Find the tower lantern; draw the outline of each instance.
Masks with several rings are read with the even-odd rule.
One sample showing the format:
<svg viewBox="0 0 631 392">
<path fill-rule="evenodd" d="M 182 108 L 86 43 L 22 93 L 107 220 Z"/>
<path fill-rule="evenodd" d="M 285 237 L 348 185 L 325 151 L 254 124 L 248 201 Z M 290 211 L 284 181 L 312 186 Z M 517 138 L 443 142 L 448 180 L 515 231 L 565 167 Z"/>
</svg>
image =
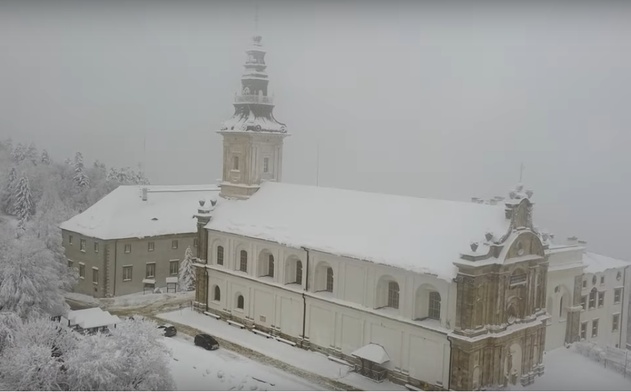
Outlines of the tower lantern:
<svg viewBox="0 0 631 392">
<path fill-rule="evenodd" d="M 266 72 L 265 55 L 261 36 L 257 35 L 253 37 L 251 45 L 246 51 L 247 56 L 241 81 L 241 91 L 234 95 L 234 115 L 225 122 L 219 132 L 223 136 L 224 148 L 223 171 L 220 195 L 225 198 L 249 198 L 258 188 L 262 181 L 281 181 L 282 169 L 282 152 L 283 140 L 288 135 L 285 124 L 276 120 L 273 114 L 274 103 L 272 97 L 268 95 L 269 78 Z"/>
</svg>

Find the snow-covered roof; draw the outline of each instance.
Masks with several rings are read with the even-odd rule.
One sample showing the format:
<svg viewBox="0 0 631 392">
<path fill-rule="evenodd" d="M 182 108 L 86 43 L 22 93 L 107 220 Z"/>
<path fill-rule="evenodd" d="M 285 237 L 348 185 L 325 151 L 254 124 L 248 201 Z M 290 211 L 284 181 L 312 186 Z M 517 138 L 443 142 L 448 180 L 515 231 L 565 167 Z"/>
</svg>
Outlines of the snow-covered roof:
<svg viewBox="0 0 631 392">
<path fill-rule="evenodd" d="M 386 351 L 381 345 L 371 343 L 358 349 L 351 353 L 351 355 L 368 360 L 377 364 L 382 364 L 389 361 L 390 359 Z"/>
<path fill-rule="evenodd" d="M 105 240 L 112 239 L 139 238 L 180 233 L 193 233 L 197 231 L 196 222 L 193 216 L 197 211 L 199 200 L 214 197 L 218 194 L 219 190 L 215 185 L 157 186 L 131 185 L 133 186 L 120 186 L 85 211 L 73 217 L 59 226 L 63 229 Z M 147 187 L 147 201 L 142 201 L 142 190 Z"/>
<path fill-rule="evenodd" d="M 76 310 L 72 310 L 68 312 L 67 318 L 71 325 L 77 324 L 81 321 L 91 316 L 100 314 L 104 312 L 101 308 L 97 307 L 85 309 Z"/>
<path fill-rule="evenodd" d="M 589 252 L 585 252 L 583 255 L 583 262 L 585 266 L 584 273 L 594 273 L 603 272 L 610 269 L 614 269 L 623 268 L 631 265 L 631 262 L 616 259 L 606 256 L 600 255 L 593 253 Z"/>
<path fill-rule="evenodd" d="M 120 322 L 119 316 L 112 315 L 108 312 L 103 312 L 94 314 L 78 323 L 79 327 L 83 329 L 87 329 L 92 328 L 105 326 L 114 325 Z"/>
<path fill-rule="evenodd" d="M 417 272 L 434 274 L 443 279 L 455 278 L 457 269 L 452 263 L 459 260 L 461 251 L 468 249 L 471 241 L 483 238 L 487 231 L 501 235 L 507 232 L 510 222 L 505 216 L 504 206 L 428 199 L 310 186 L 270 182 L 264 182 L 256 193 L 247 200 L 219 200 L 207 229 L 262 239 L 297 248 L 301 247 L 393 266 Z"/>
</svg>

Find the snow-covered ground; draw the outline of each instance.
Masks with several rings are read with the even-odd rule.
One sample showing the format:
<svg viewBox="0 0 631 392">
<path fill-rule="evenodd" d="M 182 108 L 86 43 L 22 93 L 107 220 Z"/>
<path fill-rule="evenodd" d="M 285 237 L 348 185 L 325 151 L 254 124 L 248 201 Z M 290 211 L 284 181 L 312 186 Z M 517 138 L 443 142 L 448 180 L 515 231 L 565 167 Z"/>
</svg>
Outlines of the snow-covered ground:
<svg viewBox="0 0 631 392">
<path fill-rule="evenodd" d="M 192 291 L 188 292 L 166 293 L 137 293 L 109 298 L 102 298 L 98 299 L 88 295 L 77 293 L 68 292 L 64 294 L 67 299 L 86 305 L 103 307 L 109 310 L 120 310 L 130 308 L 150 307 L 153 309 L 158 309 L 167 305 L 181 305 L 181 307 L 190 306 L 192 301 L 194 300 L 195 292 Z"/>
<path fill-rule="evenodd" d="M 166 345 L 171 351 L 170 367 L 178 390 L 243 390 L 247 391 L 256 390 L 277 390 L 281 391 L 298 390 L 323 390 L 322 388 L 298 377 L 274 368 L 249 359 L 240 355 L 224 349 L 209 351 L 194 345 L 191 337 L 184 335 L 178 335 L 177 337 L 164 339 Z"/>
<path fill-rule="evenodd" d="M 350 367 L 330 360 L 323 354 L 294 347 L 284 343 L 257 335 L 249 331 L 232 326 L 227 323 L 199 313 L 188 308 L 160 314 L 157 317 L 174 322 L 190 326 L 220 338 L 261 353 L 267 356 L 312 373 L 338 381 L 362 390 L 408 390 L 404 387 L 387 381 L 377 383 L 356 373 L 350 371 Z"/>
<path fill-rule="evenodd" d="M 520 385 L 512 386 L 511 390 L 531 390 L 536 391 L 543 390 L 554 391 L 552 390 L 609 391 L 619 390 L 624 391 L 631 391 L 631 374 L 626 378 L 621 374 L 610 369 L 606 369 L 602 364 L 585 357 L 572 349 L 562 347 L 546 353 L 544 357 L 545 373 L 540 377 L 536 378 L 534 383 L 524 388 Z"/>
</svg>

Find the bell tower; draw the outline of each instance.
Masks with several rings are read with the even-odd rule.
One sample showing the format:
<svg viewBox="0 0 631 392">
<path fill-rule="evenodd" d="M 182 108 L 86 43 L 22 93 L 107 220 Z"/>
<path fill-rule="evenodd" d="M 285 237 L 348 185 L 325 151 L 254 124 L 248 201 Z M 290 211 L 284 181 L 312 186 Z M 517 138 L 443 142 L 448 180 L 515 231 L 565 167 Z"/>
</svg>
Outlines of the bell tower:
<svg viewBox="0 0 631 392">
<path fill-rule="evenodd" d="M 266 72 L 265 51 L 262 46 L 262 37 L 257 35 L 253 37 L 251 45 L 246 51 L 247 56 L 241 81 L 241 91 L 234 96 L 234 115 L 226 121 L 218 132 L 223 136 L 223 171 L 220 196 L 226 198 L 247 199 L 257 191 L 262 181 L 282 181 L 282 150 L 284 138 L 288 136 L 285 124 L 281 123 L 274 118 L 273 111 L 274 106 L 273 97 L 268 95 L 268 76 Z"/>
</svg>

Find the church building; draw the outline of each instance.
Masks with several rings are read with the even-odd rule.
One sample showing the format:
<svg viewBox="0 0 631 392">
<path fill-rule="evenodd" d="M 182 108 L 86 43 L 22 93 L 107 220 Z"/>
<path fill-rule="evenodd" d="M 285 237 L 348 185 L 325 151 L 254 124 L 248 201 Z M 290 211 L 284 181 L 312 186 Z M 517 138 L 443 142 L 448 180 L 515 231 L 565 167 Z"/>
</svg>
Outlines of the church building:
<svg viewBox="0 0 631 392">
<path fill-rule="evenodd" d="M 457 202 L 282 183 L 282 151 L 287 128 L 273 116 L 274 101 L 268 94 L 268 79 L 261 37 L 256 36 L 248 50 L 240 92 L 234 98 L 234 114 L 218 132 L 223 138 L 223 169 L 219 197 L 200 201 L 197 214 L 198 244 L 197 285 L 195 307 L 202 312 L 271 337 L 353 363 L 359 373 L 377 380 L 387 379 L 419 388 L 466 390 L 530 383 L 545 370 L 542 363 L 549 317 L 546 308 L 550 238 L 537 230 L 533 222 L 533 193 L 519 184 L 506 198 L 498 197 L 486 202 Z M 573 327 L 570 339 L 578 338 L 579 330 Z M 574 298 L 575 305 L 580 306 L 580 298 Z"/>
</svg>

